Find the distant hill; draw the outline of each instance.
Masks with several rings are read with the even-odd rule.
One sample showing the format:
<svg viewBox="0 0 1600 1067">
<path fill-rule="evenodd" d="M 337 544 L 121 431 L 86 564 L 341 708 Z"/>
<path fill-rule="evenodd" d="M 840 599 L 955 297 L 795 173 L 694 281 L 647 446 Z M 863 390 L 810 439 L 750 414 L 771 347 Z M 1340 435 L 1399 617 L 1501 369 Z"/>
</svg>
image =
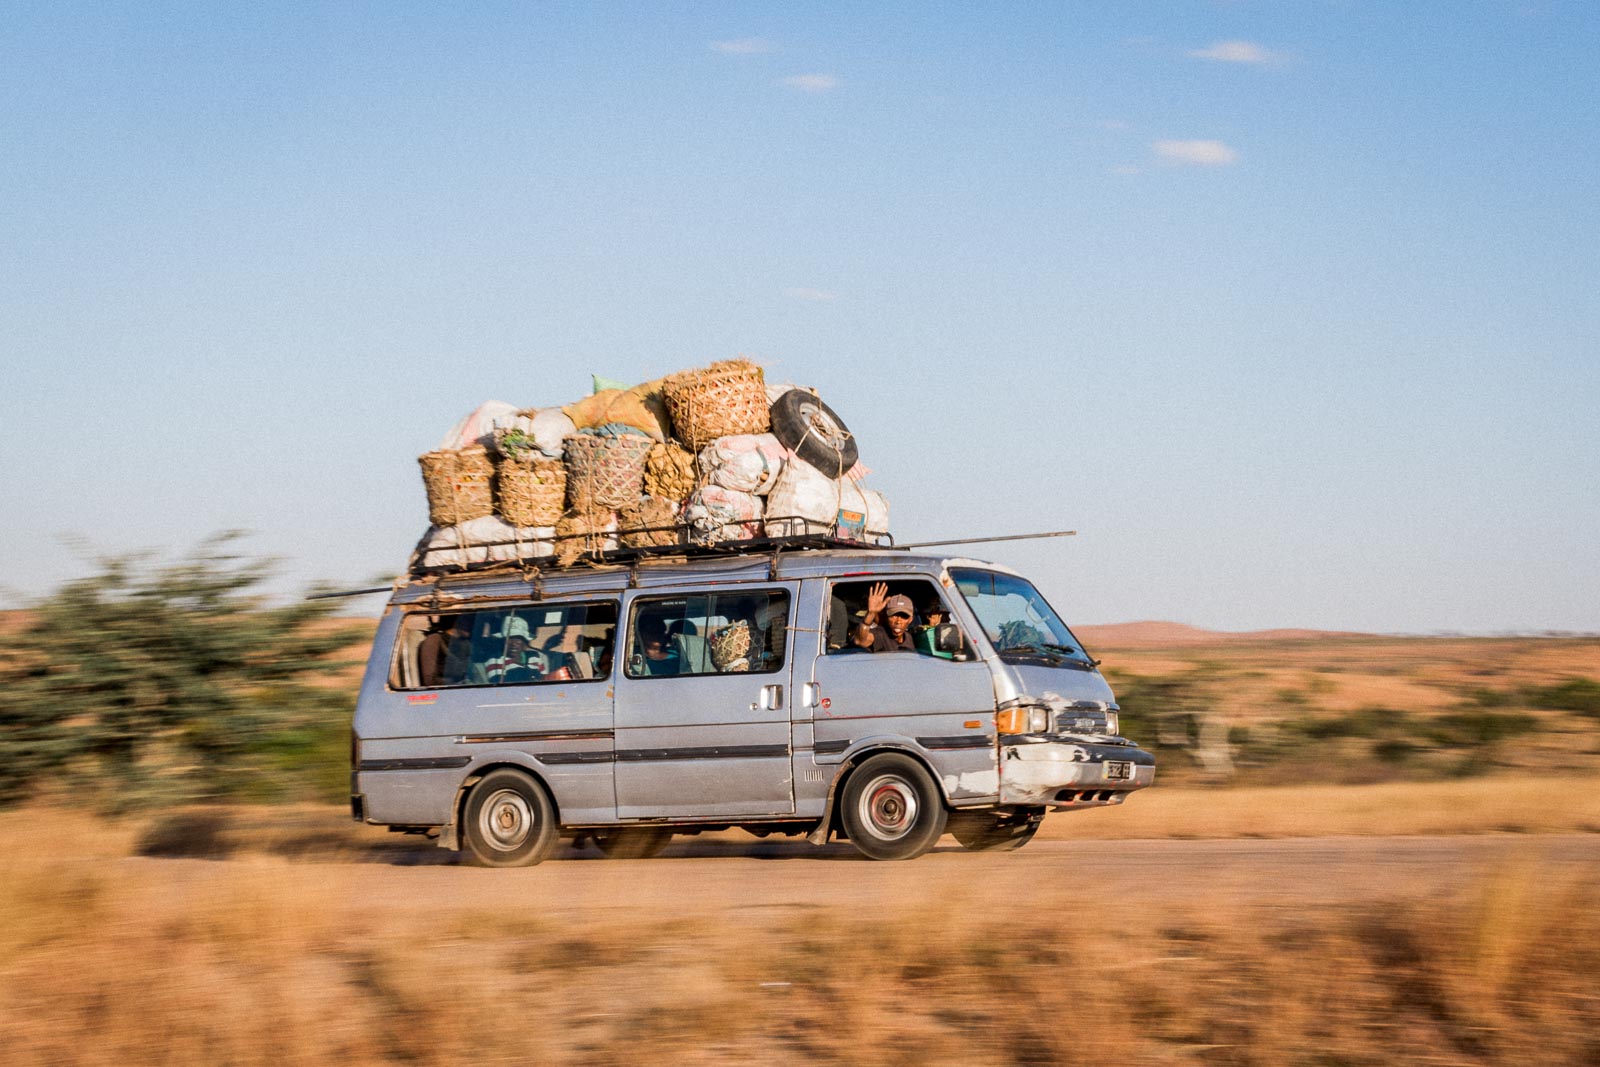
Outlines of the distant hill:
<svg viewBox="0 0 1600 1067">
<path fill-rule="evenodd" d="M 1289 640 L 1305 640 L 1370 636 L 1354 632 L 1326 631 L 1307 629 L 1277 629 L 1242 632 L 1213 631 L 1175 622 L 1159 621 L 1138 621 L 1114 624 L 1073 626 L 1073 630 L 1092 650 L 1098 648 L 1150 649 L 1208 645 L 1228 645 Z"/>
</svg>

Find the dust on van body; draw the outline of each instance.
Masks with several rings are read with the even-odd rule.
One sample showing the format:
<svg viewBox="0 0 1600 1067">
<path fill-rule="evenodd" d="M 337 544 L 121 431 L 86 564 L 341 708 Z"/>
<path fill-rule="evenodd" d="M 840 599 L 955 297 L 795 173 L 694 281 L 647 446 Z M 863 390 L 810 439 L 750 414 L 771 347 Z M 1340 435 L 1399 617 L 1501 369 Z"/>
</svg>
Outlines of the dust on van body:
<svg viewBox="0 0 1600 1067">
<path fill-rule="evenodd" d="M 884 549 L 822 549 L 753 555 L 641 559 L 624 565 L 443 577 L 399 587 L 380 622 L 354 718 L 352 813 L 365 822 L 432 834 L 482 865 L 538 863 L 562 836 L 588 839 L 615 855 L 650 855 L 675 834 L 738 826 L 756 831 L 844 837 L 873 858 L 908 858 L 927 850 L 947 829 L 971 849 L 1005 849 L 1025 843 L 1046 811 L 1113 805 L 1154 781 L 1154 758 L 1120 735 L 1115 698 L 1093 660 L 1030 583 L 1007 568 L 971 559 Z"/>
</svg>

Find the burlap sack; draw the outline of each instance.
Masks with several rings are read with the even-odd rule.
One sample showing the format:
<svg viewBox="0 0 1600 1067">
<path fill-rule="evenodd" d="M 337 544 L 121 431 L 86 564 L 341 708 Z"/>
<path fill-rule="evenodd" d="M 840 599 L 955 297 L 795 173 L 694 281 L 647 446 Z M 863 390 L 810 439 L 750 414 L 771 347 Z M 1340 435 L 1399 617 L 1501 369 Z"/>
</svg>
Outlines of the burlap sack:
<svg viewBox="0 0 1600 1067">
<path fill-rule="evenodd" d="M 643 485 L 645 493 L 655 497 L 680 502 L 685 501 L 697 486 L 695 455 L 672 442 L 654 446 L 647 457 Z"/>
<path fill-rule="evenodd" d="M 680 506 L 675 501 L 655 496 L 645 496 L 635 505 L 621 510 L 618 519 L 619 538 L 623 547 L 632 548 L 673 545 L 681 543 L 679 524 Z"/>
</svg>

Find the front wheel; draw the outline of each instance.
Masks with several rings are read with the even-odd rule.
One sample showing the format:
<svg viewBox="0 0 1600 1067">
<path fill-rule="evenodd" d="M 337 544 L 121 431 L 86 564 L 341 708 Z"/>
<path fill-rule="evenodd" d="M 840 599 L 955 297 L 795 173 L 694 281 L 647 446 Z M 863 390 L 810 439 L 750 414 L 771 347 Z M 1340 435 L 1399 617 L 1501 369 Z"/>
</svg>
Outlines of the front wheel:
<svg viewBox="0 0 1600 1067">
<path fill-rule="evenodd" d="M 463 844 L 467 860 L 476 866 L 493 867 L 531 866 L 548 857 L 559 840 L 554 807 L 544 789 L 525 774 L 512 770 L 502 769 L 491 772 L 475 785 L 468 797 L 463 814 Z"/>
<path fill-rule="evenodd" d="M 1002 852 L 1019 849 L 1032 840 L 1042 823 L 1042 817 L 1007 818 L 975 814 L 963 814 L 950 821 L 950 832 L 966 850 Z"/>
<path fill-rule="evenodd" d="M 944 831 L 947 815 L 939 789 L 925 768 L 913 758 L 895 753 L 884 753 L 866 760 L 851 775 L 844 785 L 841 818 L 850 842 L 871 859 L 896 860 L 915 858 L 932 848 Z"/>
</svg>

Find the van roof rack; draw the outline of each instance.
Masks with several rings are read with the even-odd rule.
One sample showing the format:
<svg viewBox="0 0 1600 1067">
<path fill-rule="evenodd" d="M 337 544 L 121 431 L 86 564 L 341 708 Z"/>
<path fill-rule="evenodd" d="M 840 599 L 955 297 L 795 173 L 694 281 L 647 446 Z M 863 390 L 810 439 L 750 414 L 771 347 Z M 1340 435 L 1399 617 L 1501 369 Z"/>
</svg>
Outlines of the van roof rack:
<svg viewBox="0 0 1600 1067">
<path fill-rule="evenodd" d="M 897 545 L 888 533 L 868 535 L 878 539 L 870 542 L 841 536 L 836 532 L 735 540 L 706 544 L 679 544 L 608 549 L 586 552 L 567 565 L 560 563 L 553 555 L 428 568 L 414 565 L 388 585 L 308 595 L 307 600 L 351 597 L 393 591 L 396 584 L 417 581 L 437 581 L 454 577 L 469 578 L 522 574 L 538 575 L 548 570 L 567 571 L 583 567 L 624 566 L 656 558 L 704 559 L 708 558 L 770 555 L 774 570 L 782 552 L 834 549 L 861 551 L 908 551 L 912 549 L 1074 536 L 1074 530 L 928 541 Z M 501 547 L 540 543 L 549 539 L 473 543 L 469 547 Z M 630 533 L 663 532 L 668 528 L 622 531 Z M 422 558 L 424 551 L 420 543 L 413 560 Z"/>
</svg>

